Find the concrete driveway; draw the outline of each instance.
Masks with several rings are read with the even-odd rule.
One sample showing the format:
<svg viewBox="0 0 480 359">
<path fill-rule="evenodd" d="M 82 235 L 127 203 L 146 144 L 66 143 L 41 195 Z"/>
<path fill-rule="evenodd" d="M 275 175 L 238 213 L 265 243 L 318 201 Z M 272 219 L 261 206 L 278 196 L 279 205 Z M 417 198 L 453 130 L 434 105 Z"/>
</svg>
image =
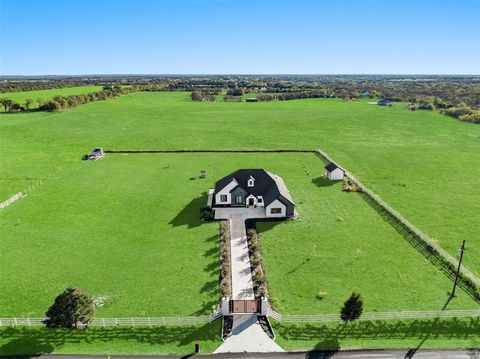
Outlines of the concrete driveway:
<svg viewBox="0 0 480 359">
<path fill-rule="evenodd" d="M 237 300 L 249 300 L 254 299 L 254 294 L 251 269 L 247 240 L 245 221 L 248 219 L 256 219 L 265 218 L 265 210 L 262 208 L 215 208 L 215 219 L 226 219 L 230 220 L 231 247 L 231 267 L 232 289 L 232 299 Z"/>
</svg>

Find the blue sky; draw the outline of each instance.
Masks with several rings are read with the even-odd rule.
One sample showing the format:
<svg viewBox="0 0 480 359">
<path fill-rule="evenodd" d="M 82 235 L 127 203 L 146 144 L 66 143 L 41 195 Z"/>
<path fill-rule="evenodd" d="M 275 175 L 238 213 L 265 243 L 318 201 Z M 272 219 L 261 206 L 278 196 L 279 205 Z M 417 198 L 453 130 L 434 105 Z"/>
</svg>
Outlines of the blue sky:
<svg viewBox="0 0 480 359">
<path fill-rule="evenodd" d="M 152 1 L 84 1 L 72 0 L 66 1 L 0 0 L 0 75 L 99 74 L 138 73 L 149 74 L 211 74 L 215 73 L 296 74 L 370 74 L 480 74 L 480 1 L 313 1 L 232 1 Z"/>
</svg>

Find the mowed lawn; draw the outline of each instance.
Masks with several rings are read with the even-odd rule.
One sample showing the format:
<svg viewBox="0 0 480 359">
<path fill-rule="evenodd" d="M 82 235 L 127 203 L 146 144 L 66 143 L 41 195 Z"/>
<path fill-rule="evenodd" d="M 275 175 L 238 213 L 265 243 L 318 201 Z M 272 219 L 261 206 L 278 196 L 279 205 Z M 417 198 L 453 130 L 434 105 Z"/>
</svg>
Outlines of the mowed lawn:
<svg viewBox="0 0 480 359">
<path fill-rule="evenodd" d="M 30 99 L 34 101 L 30 108 L 34 109 L 39 107 L 38 101 L 39 99 L 47 101 L 56 96 L 60 95 L 64 96 L 73 95 L 85 94 L 93 92 L 97 92 L 101 90 L 103 86 L 97 86 L 94 85 L 90 86 L 83 86 L 60 88 L 32 91 L 14 92 L 0 93 L 0 98 L 7 98 L 19 103 L 20 105 L 25 106 L 25 99 Z M 0 111 L 4 112 L 5 108 L 1 107 Z"/>
<path fill-rule="evenodd" d="M 352 290 L 358 290 L 365 296 L 366 310 L 441 309 L 452 283 L 400 236 L 357 194 L 341 193 L 339 184 L 328 183 L 321 179 L 324 164 L 313 154 L 117 154 L 97 162 L 81 161 L 21 200 L 0 213 L 2 251 L 0 261 L 7 264 L 0 273 L 0 314 L 4 316 L 41 316 L 59 292 L 68 286 L 79 286 L 95 297 L 105 296 L 105 305 L 98 310 L 98 316 L 118 317 L 127 316 L 192 315 L 209 313 L 219 300 L 218 223 L 205 223 L 199 220 L 199 209 L 206 204 L 206 192 L 217 180 L 238 168 L 263 167 L 282 176 L 298 205 L 300 218 L 294 221 L 260 224 L 267 275 L 277 309 L 285 313 L 335 313 Z M 476 307 L 475 303 L 461 291 L 448 308 L 453 309 Z M 315 296 L 318 291 L 328 291 L 327 297 L 320 302 Z M 197 178 L 202 169 L 207 171 L 208 179 L 202 180 Z"/>
<path fill-rule="evenodd" d="M 53 180 L 0 213 L 1 232 L 0 237 L 2 270 L 0 276 L 0 315 L 41 317 L 57 295 L 68 286 L 79 286 L 95 297 L 105 297 L 104 305 L 98 309 L 97 317 L 159 316 L 183 316 L 209 314 L 219 301 L 219 266 L 218 223 L 203 223 L 200 219 L 200 208 L 206 204 L 205 192 L 208 188 L 204 182 L 189 179 L 201 170 L 193 157 L 179 161 L 174 157 L 125 156 L 119 155 L 95 162 L 79 160 L 76 166 L 64 171 L 61 177 Z"/>
<path fill-rule="evenodd" d="M 480 244 L 477 237 L 480 227 L 480 202 L 476 191 L 480 164 L 480 127 L 427 111 L 408 112 L 401 103 L 389 109 L 364 102 L 315 99 L 262 103 L 197 103 L 191 101 L 188 93 L 131 93 L 118 99 L 92 103 L 59 113 L 31 113 L 0 116 L 0 146 L 1 198 L 5 198 L 41 180 L 45 183 L 77 163 L 80 157 L 97 145 L 109 149 L 144 149 L 219 148 L 223 149 L 282 148 L 320 148 L 326 151 L 377 193 L 392 206 L 451 253 L 455 255 L 462 239 L 466 239 L 465 265 L 480 276 Z"/>
</svg>

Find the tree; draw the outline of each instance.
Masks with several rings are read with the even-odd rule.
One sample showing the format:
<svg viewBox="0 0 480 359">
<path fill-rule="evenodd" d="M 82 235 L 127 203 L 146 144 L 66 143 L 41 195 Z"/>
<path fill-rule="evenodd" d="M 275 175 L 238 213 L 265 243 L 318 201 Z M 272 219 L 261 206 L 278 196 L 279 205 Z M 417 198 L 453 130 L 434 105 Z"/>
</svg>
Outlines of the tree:
<svg viewBox="0 0 480 359">
<path fill-rule="evenodd" d="M 340 314 L 341 318 L 345 323 L 349 321 L 353 321 L 359 318 L 363 311 L 363 299 L 359 293 L 353 292 L 349 299 L 345 302 Z"/>
<path fill-rule="evenodd" d="M 30 109 L 34 101 L 31 99 L 27 98 L 25 101 L 25 107 L 28 111 Z"/>
<path fill-rule="evenodd" d="M 0 104 L 4 107 L 4 111 L 7 112 L 8 112 L 11 106 L 12 104 L 13 106 L 13 101 L 7 98 L 1 98 L 0 100 Z"/>
<path fill-rule="evenodd" d="M 37 104 L 38 102 L 39 107 L 40 107 L 46 102 L 45 99 L 39 97 L 39 98 L 36 99 Z"/>
<path fill-rule="evenodd" d="M 14 101 L 13 100 L 10 106 L 9 111 L 12 112 L 23 111 L 25 108 L 18 103 Z"/>
<path fill-rule="evenodd" d="M 54 302 L 46 313 L 46 318 L 45 323 L 47 327 L 76 328 L 79 323 L 83 324 L 87 324 L 92 321 L 95 313 L 95 306 L 92 298 L 85 293 L 81 288 L 67 288 L 64 292 L 57 296 Z"/>
<path fill-rule="evenodd" d="M 62 106 L 57 102 L 53 100 L 51 100 L 41 105 L 39 108 L 42 111 L 48 111 L 52 112 L 54 111 L 58 111 L 62 109 Z"/>
</svg>

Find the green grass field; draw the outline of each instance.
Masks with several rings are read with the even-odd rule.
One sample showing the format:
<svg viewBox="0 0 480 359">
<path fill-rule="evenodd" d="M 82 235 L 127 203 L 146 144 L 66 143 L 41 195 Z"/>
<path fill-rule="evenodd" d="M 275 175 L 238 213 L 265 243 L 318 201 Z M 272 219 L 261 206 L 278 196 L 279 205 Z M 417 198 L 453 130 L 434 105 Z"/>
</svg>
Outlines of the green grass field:
<svg viewBox="0 0 480 359">
<path fill-rule="evenodd" d="M 92 103 L 59 113 L 36 113 L 5 115 L 0 118 L 1 183 L 0 198 L 6 198 L 38 181 L 52 178 L 71 166 L 75 166 L 81 156 L 96 146 L 112 149 L 245 148 L 322 148 L 374 190 L 392 206 L 452 253 L 456 253 L 462 239 L 468 240 L 465 263 L 474 272 L 480 275 L 480 244 L 477 239 L 480 220 L 480 204 L 475 195 L 480 164 L 479 147 L 480 127 L 427 111 L 408 112 L 400 104 L 392 108 L 370 105 L 367 101 L 353 102 L 317 99 L 262 103 L 199 103 L 191 101 L 188 93 L 135 93 L 116 99 Z"/>
<path fill-rule="evenodd" d="M 31 107 L 32 109 L 38 107 L 38 98 L 46 101 L 57 95 L 63 95 L 63 96 L 84 94 L 94 92 L 100 91 L 102 88 L 102 86 L 79 86 L 77 87 L 71 87 L 51 89 L 46 90 L 28 91 L 18 92 L 0 93 L 0 98 L 7 98 L 19 103 L 19 104 L 24 105 L 26 99 L 32 99 L 34 102 Z M 5 108 L 1 107 L 0 111 L 4 113 L 4 109 Z"/>
<path fill-rule="evenodd" d="M 322 181 L 323 163 L 313 154 L 219 154 L 111 155 L 99 162 L 80 161 L 82 156 L 96 146 L 111 149 L 185 149 L 322 148 L 417 226 L 454 254 L 461 239 L 468 239 L 464 265 L 480 275 L 480 244 L 476 239 L 480 221 L 480 204 L 475 193 L 480 162 L 479 150 L 480 127 L 427 111 L 408 112 L 400 105 L 390 108 L 368 105 L 368 101 L 308 100 L 262 103 L 192 103 L 188 93 L 134 93 L 113 100 L 95 102 L 58 113 L 36 112 L 0 115 L 0 199 L 5 199 L 29 186 L 41 182 L 38 189 L 0 213 L 0 261 L 7 264 L 0 273 L 0 316 L 42 316 L 57 294 L 69 285 L 81 286 L 94 296 L 107 296 L 106 304 L 98 310 L 98 316 L 194 315 L 208 313 L 218 301 L 218 224 L 199 222 L 199 209 L 206 201 L 206 192 L 219 178 L 240 167 L 264 167 L 283 176 L 299 208 L 300 219 L 283 223 L 259 223 L 268 281 L 275 306 L 282 313 L 336 313 L 353 289 L 363 294 L 367 311 L 442 309 L 452 283 L 401 236 L 358 194 L 340 192 L 340 185 Z M 282 346 L 299 348 L 315 346 L 316 337 L 293 341 L 289 326 L 281 325 L 277 333 Z M 187 347 L 177 343 L 151 347 L 146 344 L 135 345 L 139 353 L 177 353 Z M 471 309 L 479 306 L 461 290 L 447 309 Z M 55 346 L 54 352 L 88 352 L 91 348 L 107 348 L 94 337 L 95 347 L 74 346 L 71 342 Z M 124 353 L 130 339 L 119 336 L 115 352 Z M 342 347 L 365 347 L 365 342 L 342 339 Z M 4 338 L 2 348 L 16 347 L 9 335 Z M 209 173 L 206 180 L 194 179 L 203 168 Z M 315 298 L 319 290 L 328 294 L 322 301 Z M 470 338 L 453 346 L 469 346 Z M 378 346 L 393 345 L 391 341 L 378 341 Z M 206 333 L 207 341 L 216 339 Z"/>
<path fill-rule="evenodd" d="M 130 355 L 167 354 L 186 355 L 193 352 L 195 343 L 200 344 L 201 353 L 208 353 L 214 351 L 222 342 L 220 338 L 221 327 L 220 320 L 211 324 L 197 327 L 160 327 L 150 328 L 146 327 L 92 328 L 85 330 L 71 330 L 36 328 L 6 328 L 0 329 L 0 356 L 15 355 L 33 355 L 49 353 L 56 354 L 78 354 L 103 355 L 121 354 Z"/>
<path fill-rule="evenodd" d="M 286 350 L 312 349 L 323 350 L 362 349 L 402 349 L 406 348 L 433 349 L 443 348 L 447 349 L 462 349 L 471 348 L 472 359 L 477 355 L 480 344 L 480 320 L 467 319 L 453 319 L 419 320 L 359 322 L 346 324 L 340 323 L 295 325 L 274 323 L 273 326 L 276 333 L 276 342 Z"/>
<path fill-rule="evenodd" d="M 209 313 L 219 300 L 218 223 L 205 223 L 199 220 L 200 208 L 206 205 L 206 194 L 215 181 L 238 168 L 252 167 L 267 168 L 283 177 L 297 202 L 300 218 L 294 221 L 259 224 L 264 246 L 267 277 L 271 285 L 272 297 L 282 313 L 336 313 L 352 290 L 360 290 L 364 296 L 367 311 L 431 309 L 440 309 L 446 300 L 451 283 L 440 271 L 418 253 L 357 194 L 342 193 L 339 183 L 332 185 L 320 178 L 323 172 L 323 163 L 314 154 L 116 154 L 96 162 L 82 161 L 25 198 L 3 211 L 0 216 L 2 249 L 0 262 L 10 264 L 1 273 L 0 290 L 2 294 L 0 306 L 2 316 L 41 316 L 59 292 L 68 286 L 79 286 L 95 297 L 106 296 L 105 305 L 98 310 L 98 316 L 115 317 L 177 315 L 192 315 Z M 449 304 L 450 309 L 473 308 L 477 305 L 462 292 Z M 321 301 L 315 298 L 318 291 L 328 291 L 328 297 Z M 207 181 L 196 178 L 203 168 L 209 173 Z"/>
</svg>

